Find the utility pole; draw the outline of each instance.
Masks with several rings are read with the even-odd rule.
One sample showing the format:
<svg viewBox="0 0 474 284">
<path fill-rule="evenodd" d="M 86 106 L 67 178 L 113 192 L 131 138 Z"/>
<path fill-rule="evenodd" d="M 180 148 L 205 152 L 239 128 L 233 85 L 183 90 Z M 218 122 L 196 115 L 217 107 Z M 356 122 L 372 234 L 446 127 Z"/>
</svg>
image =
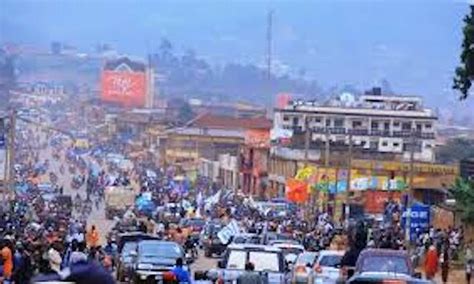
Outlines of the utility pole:
<svg viewBox="0 0 474 284">
<path fill-rule="evenodd" d="M 309 163 L 309 150 L 311 137 L 310 137 L 311 135 L 309 127 L 309 120 L 307 116 L 305 116 L 304 119 L 305 127 L 304 125 L 305 131 L 305 135 L 304 154 L 304 166 L 307 167 Z"/>
<path fill-rule="evenodd" d="M 407 194 L 406 214 L 405 221 L 405 244 L 408 251 L 410 248 L 410 241 L 411 219 L 411 209 L 413 201 L 413 190 L 414 168 L 414 155 L 416 143 L 416 134 L 414 130 L 412 130 L 410 140 L 410 150 L 409 173 L 409 186 Z"/>
<path fill-rule="evenodd" d="M 324 208 L 327 214 L 328 209 L 327 207 L 328 203 L 327 202 L 329 198 L 329 182 L 330 180 L 328 175 L 329 169 L 329 162 L 330 144 L 330 140 L 329 142 L 330 137 L 329 133 L 329 129 L 327 126 L 325 129 L 326 142 L 325 140 L 325 167 L 326 187 L 326 201 L 325 208 Z"/>
<path fill-rule="evenodd" d="M 348 217 L 349 210 L 346 210 L 350 207 L 348 207 L 349 199 L 349 193 L 351 185 L 351 171 L 352 167 L 353 143 L 353 139 L 352 132 L 353 131 L 349 130 L 349 143 L 347 169 L 346 182 L 345 205 L 343 209 L 344 211 L 344 216 L 347 221 Z"/>
</svg>

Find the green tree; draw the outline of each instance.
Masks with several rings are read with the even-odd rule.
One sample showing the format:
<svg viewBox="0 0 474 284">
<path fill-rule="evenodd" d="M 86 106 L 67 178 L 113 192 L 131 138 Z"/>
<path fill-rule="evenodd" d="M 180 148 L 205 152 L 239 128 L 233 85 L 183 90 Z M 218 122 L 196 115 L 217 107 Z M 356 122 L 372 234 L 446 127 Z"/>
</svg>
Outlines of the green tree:
<svg viewBox="0 0 474 284">
<path fill-rule="evenodd" d="M 462 220 L 466 223 L 473 224 L 474 222 L 474 181 L 470 180 L 471 181 L 460 179 L 459 177 L 456 181 L 452 190 L 451 191 L 456 201 L 456 208 L 461 212 L 462 216 Z"/>
<path fill-rule="evenodd" d="M 469 96 L 469 91 L 472 85 L 472 80 L 474 77 L 474 5 L 470 5 L 470 14 L 466 15 L 464 19 L 465 25 L 463 29 L 463 33 L 464 37 L 462 44 L 462 51 L 460 57 L 461 64 L 456 68 L 455 73 L 453 89 L 458 89 L 461 93 L 460 99 L 465 99 Z"/>
</svg>

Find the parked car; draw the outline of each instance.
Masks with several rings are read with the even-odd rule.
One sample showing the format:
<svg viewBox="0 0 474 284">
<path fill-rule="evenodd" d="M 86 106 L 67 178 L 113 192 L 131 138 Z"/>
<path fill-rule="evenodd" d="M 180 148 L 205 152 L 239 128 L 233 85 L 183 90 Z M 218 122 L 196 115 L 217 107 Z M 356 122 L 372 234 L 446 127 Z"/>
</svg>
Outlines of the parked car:
<svg viewBox="0 0 474 284">
<path fill-rule="evenodd" d="M 314 283 L 321 283 L 328 284 L 337 282 L 340 276 L 340 272 L 341 266 L 340 266 L 342 258 L 345 252 L 344 251 L 330 250 L 324 250 L 319 252 L 319 255 L 314 268 Z"/>
<path fill-rule="evenodd" d="M 137 250 L 134 254 L 136 258 L 132 279 L 134 284 L 145 283 L 152 283 L 161 282 L 163 279 L 164 273 L 168 272 L 172 270 L 178 258 L 186 259 L 184 251 L 180 245 L 174 242 L 154 240 L 143 240 L 138 243 Z M 184 269 L 189 269 L 186 265 Z"/>
<path fill-rule="evenodd" d="M 353 276 L 346 282 L 351 283 L 362 283 L 364 279 L 370 279 L 369 283 L 376 283 L 383 280 L 387 282 L 386 280 L 394 279 L 395 282 L 400 281 L 415 281 L 415 284 L 419 282 L 421 277 L 421 273 L 416 273 L 410 259 L 410 257 L 406 251 L 385 249 L 365 249 L 360 254 L 356 263 Z"/>
<path fill-rule="evenodd" d="M 318 258 L 318 253 L 306 251 L 300 254 L 299 254 L 293 267 L 291 273 L 291 283 L 313 283 L 314 271 L 315 265 Z"/>
<path fill-rule="evenodd" d="M 284 258 L 281 249 L 273 247 L 261 245 L 243 244 L 232 244 L 228 246 L 223 258 L 223 259 L 218 262 L 218 268 L 211 270 L 206 273 L 208 280 L 215 281 L 218 279 L 222 279 L 225 283 L 237 280 L 239 276 L 245 272 L 245 267 L 246 263 L 250 262 L 254 265 L 255 269 L 254 271 L 260 275 L 264 283 L 272 283 L 277 284 L 282 283 L 286 283 L 286 279 L 287 269 L 284 262 Z"/>
<path fill-rule="evenodd" d="M 205 256 L 210 257 L 214 254 L 221 255 L 225 250 L 228 244 L 223 244 L 217 235 L 218 233 L 223 227 L 221 223 L 212 221 L 212 222 L 207 223 L 202 232 L 201 237 L 201 243 L 203 247 Z"/>
</svg>

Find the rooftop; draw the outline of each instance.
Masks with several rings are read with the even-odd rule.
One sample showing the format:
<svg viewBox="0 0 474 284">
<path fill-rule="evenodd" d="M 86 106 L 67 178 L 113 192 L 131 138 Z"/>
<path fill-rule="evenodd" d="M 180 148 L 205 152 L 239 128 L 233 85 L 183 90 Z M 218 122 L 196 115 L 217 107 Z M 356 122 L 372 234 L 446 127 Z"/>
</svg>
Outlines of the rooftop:
<svg viewBox="0 0 474 284">
<path fill-rule="evenodd" d="M 238 118 L 227 116 L 216 115 L 208 114 L 204 114 L 193 121 L 192 126 L 200 128 L 205 128 L 228 129 L 272 129 L 272 121 L 266 117 L 244 118 Z"/>
</svg>

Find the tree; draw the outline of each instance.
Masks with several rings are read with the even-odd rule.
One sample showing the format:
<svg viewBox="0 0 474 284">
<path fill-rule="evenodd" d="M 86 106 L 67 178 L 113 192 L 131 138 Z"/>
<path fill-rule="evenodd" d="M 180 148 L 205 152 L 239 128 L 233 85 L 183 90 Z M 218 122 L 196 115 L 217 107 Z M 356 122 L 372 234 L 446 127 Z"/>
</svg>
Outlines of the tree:
<svg viewBox="0 0 474 284">
<path fill-rule="evenodd" d="M 464 37 L 462 45 L 462 51 L 460 57 L 461 64 L 456 68 L 455 73 L 453 89 L 458 89 L 461 93 L 460 100 L 465 99 L 469 96 L 469 91 L 472 85 L 472 80 L 474 77 L 474 5 L 470 5 L 471 10 L 469 15 L 466 15 L 464 19 L 465 25 L 463 29 L 463 33 Z"/>
<path fill-rule="evenodd" d="M 462 219 L 465 223 L 474 224 L 474 206 L 471 205 L 474 204 L 474 181 L 470 180 L 464 180 L 459 178 L 457 179 L 451 192 L 456 202 L 456 208 L 462 212 Z"/>
</svg>

